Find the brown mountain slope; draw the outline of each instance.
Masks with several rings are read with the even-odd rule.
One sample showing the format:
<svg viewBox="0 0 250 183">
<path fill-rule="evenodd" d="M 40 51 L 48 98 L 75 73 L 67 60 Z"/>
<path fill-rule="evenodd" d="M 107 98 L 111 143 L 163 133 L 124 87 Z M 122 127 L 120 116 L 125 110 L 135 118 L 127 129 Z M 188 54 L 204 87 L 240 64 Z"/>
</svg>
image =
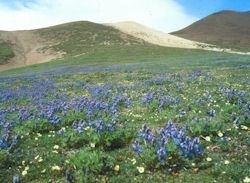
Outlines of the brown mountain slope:
<svg viewBox="0 0 250 183">
<path fill-rule="evenodd" d="M 34 30 L 16 31 L 0 31 L 0 42 L 7 43 L 10 45 L 12 52 L 13 50 L 14 55 L 11 59 L 5 60 L 0 63 L 0 71 L 12 68 L 29 65 L 46 62 L 55 59 L 68 55 L 69 56 L 76 56 L 80 55 L 87 54 L 94 51 L 99 47 L 104 48 L 102 47 L 123 46 L 128 46 L 132 45 L 145 44 L 143 40 L 134 37 L 124 33 L 112 27 L 94 23 L 86 21 L 78 21 L 80 22 L 75 22 L 63 24 L 41 29 Z"/>
<path fill-rule="evenodd" d="M 8 60 L 6 64 L 0 65 L 0 71 L 5 69 L 23 66 L 39 63 L 45 62 L 61 57 L 62 54 L 60 52 L 56 52 L 50 49 L 43 49 L 49 46 L 50 42 L 44 40 L 35 34 L 34 31 L 14 31 L 10 32 L 6 31 L 1 31 L 0 34 L 0 40 L 2 40 L 9 43 L 14 54 L 13 57 Z"/>
<path fill-rule="evenodd" d="M 182 37 L 188 39 L 217 45 L 222 47 L 231 48 L 247 51 L 250 51 L 250 11 L 246 12 L 222 11 L 208 16 L 201 20 L 196 22 L 185 28 L 179 31 L 171 33 L 171 34 Z"/>
</svg>

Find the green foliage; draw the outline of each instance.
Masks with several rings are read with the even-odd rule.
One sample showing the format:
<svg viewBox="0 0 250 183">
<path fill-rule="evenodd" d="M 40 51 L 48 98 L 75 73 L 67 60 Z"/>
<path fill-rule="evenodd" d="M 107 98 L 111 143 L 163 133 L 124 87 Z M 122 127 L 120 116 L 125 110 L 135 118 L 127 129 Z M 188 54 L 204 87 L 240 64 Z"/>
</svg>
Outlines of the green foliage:
<svg viewBox="0 0 250 183">
<path fill-rule="evenodd" d="M 85 148 L 87 149 L 82 149 L 69 157 L 69 163 L 74 166 L 75 166 L 78 173 L 78 176 L 77 181 L 86 182 L 93 182 L 95 181 L 97 177 L 96 175 L 104 174 L 104 176 L 107 172 L 111 171 L 114 165 L 115 159 L 111 157 L 106 155 L 101 151 L 93 149 Z"/>
<path fill-rule="evenodd" d="M 5 42 L 2 42 L 0 39 L 0 65 L 3 64 L 9 63 L 8 62 L 8 60 L 13 57 L 14 57 L 14 54 L 12 49 L 11 48 L 10 44 L 9 44 Z"/>
<path fill-rule="evenodd" d="M 86 108 L 82 111 L 70 110 L 67 116 L 59 115 L 64 121 L 57 125 L 52 125 L 48 120 L 34 119 L 16 123 L 12 134 L 20 133 L 21 138 L 20 145 L 15 153 L 9 156 L 7 150 L 0 150 L 0 177 L 4 177 L 0 182 L 11 181 L 13 175 L 21 175 L 26 166 L 31 167 L 27 175 L 22 177 L 22 182 L 65 182 L 65 171 L 72 168 L 76 182 L 167 182 L 214 182 L 242 182 L 245 176 L 249 176 L 249 155 L 248 150 L 250 140 L 249 131 L 245 130 L 240 126 L 235 126 L 231 114 L 235 112 L 245 126 L 249 127 L 249 120 L 244 121 L 242 109 L 236 105 L 237 97 L 228 102 L 224 95 L 219 92 L 223 85 L 230 89 L 235 88 L 246 91 L 246 98 L 249 99 L 249 86 L 248 81 L 249 69 L 239 69 L 239 65 L 249 65 L 249 57 L 230 54 L 171 48 L 166 48 L 149 45 L 142 46 L 138 45 L 125 46 L 105 46 L 92 50 L 96 52 L 75 58 L 69 57 L 62 60 L 4 72 L 0 73 L 3 77 L 25 73 L 36 72 L 37 79 L 45 75 L 48 80 L 53 80 L 57 89 L 54 93 L 48 96 L 48 101 L 53 100 L 63 93 L 69 100 L 75 96 L 93 97 L 91 93 L 85 88 L 112 84 L 113 87 L 106 89 L 112 91 L 104 99 L 111 103 L 114 95 L 122 93 L 134 101 L 131 109 L 126 108 L 125 102 L 121 102 L 117 108 L 119 112 L 118 124 L 119 128 L 115 131 L 99 133 L 93 128 L 86 128 L 79 134 L 72 126 L 72 122 L 80 120 L 87 121 Z M 164 165 L 160 165 L 154 150 L 147 148 L 139 157 L 134 153 L 131 146 L 138 133 L 142 123 L 146 123 L 155 134 L 168 120 L 172 120 L 178 126 L 183 127 L 188 126 L 187 134 L 192 137 L 199 136 L 204 149 L 204 156 L 189 161 L 183 158 L 176 149 L 176 145 L 169 141 L 166 147 L 170 153 L 167 157 Z M 175 106 L 165 105 L 162 110 L 158 110 L 159 101 L 157 97 L 145 106 L 141 102 L 141 96 L 149 91 L 157 91 L 161 89 L 165 95 L 179 96 L 181 103 Z M 29 86 L 33 85 L 21 77 L 15 82 L 0 83 L 1 87 L 15 90 L 23 86 Z M 30 105 L 31 101 L 24 96 L 23 100 L 19 98 L 0 104 L 1 109 L 15 104 L 19 107 Z M 191 72 L 196 69 L 209 71 L 208 77 L 200 76 L 193 80 L 189 78 Z M 146 86 L 142 85 L 146 79 L 167 77 L 176 78 L 172 81 L 157 81 Z M 204 100 L 209 91 L 213 96 L 213 102 L 199 105 L 195 103 L 200 97 Z M 217 116 L 213 117 L 208 116 L 207 111 L 215 108 Z M 66 48 L 71 55 L 75 53 L 70 51 L 72 43 L 68 43 Z M 18 119 L 18 112 L 6 118 L 13 118 Z M 58 130 L 65 128 L 64 134 L 58 136 Z M 53 171 L 52 167 L 56 165 L 60 167 L 60 171 Z M 38 155 L 44 159 L 40 162 L 34 158 Z M 143 173 L 138 172 L 138 166 L 145 169 Z M 68 72 L 57 75 L 53 71 Z M 62 32 L 57 39 L 69 33 Z M 225 165 L 224 160 L 229 160 L 231 164 Z M 206 141 L 205 136 L 210 136 L 211 141 Z M 206 160 L 207 157 L 213 158 L 211 162 Z M 119 171 L 113 170 L 119 164 Z M 183 87 L 178 91 L 178 83 Z M 220 131 L 224 137 L 217 136 Z M 52 69 L 53 74 L 46 76 Z M 73 32 L 67 36 L 74 36 Z M 195 122 L 197 117 L 200 122 Z M 78 73 L 78 69 L 84 69 Z M 129 90 L 132 86 L 135 90 Z M 95 111 L 95 117 L 99 114 Z M 109 69 L 116 67 L 120 69 Z M 183 109 L 185 113 L 180 114 Z M 108 121 L 108 117 L 103 119 Z"/>
<path fill-rule="evenodd" d="M 102 146 L 105 150 L 113 150 L 121 148 L 124 148 L 129 145 L 134 138 L 135 138 L 136 132 L 136 131 L 132 129 L 128 130 L 125 128 L 123 129 L 119 129 L 111 133 L 107 132 L 101 134 L 99 140 L 97 144 L 98 146 Z"/>
<path fill-rule="evenodd" d="M 97 52 L 95 51 L 104 47 L 108 47 L 112 48 L 116 46 L 121 46 L 125 47 L 134 44 L 140 44 L 144 42 L 139 39 L 123 33 L 118 30 L 111 27 L 86 21 L 76 22 L 61 25 L 47 28 L 36 31 L 36 33 L 49 40 L 53 40 L 55 42 L 59 42 L 59 44 L 51 47 L 57 51 L 62 51 L 67 53 L 67 55 L 87 54 Z"/>
<path fill-rule="evenodd" d="M 190 125 L 190 134 L 193 136 L 202 136 L 200 135 L 207 136 L 212 135 L 216 137 L 219 131 L 224 131 L 224 124 L 219 121 L 215 120 L 210 120 L 212 121 L 207 121 L 191 122 Z"/>
</svg>

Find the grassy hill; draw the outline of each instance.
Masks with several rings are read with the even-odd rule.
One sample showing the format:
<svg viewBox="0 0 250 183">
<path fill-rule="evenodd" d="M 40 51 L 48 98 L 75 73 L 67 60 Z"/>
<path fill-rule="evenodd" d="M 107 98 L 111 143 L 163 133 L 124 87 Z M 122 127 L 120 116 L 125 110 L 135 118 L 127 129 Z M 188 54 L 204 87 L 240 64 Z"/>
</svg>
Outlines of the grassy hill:
<svg viewBox="0 0 250 183">
<path fill-rule="evenodd" d="M 217 45 L 223 47 L 228 48 L 232 48 L 245 51 L 250 51 L 250 12 L 222 11 L 215 13 L 204 18 L 181 30 L 171 33 L 174 35 L 182 37 L 188 39 L 208 43 Z"/>
<path fill-rule="evenodd" d="M 68 62 L 74 62 L 75 58 L 78 57 L 91 60 L 96 59 L 95 61 L 103 61 L 115 59 L 120 60 L 128 60 L 132 58 L 140 58 L 144 59 L 166 57 L 171 57 L 175 55 L 178 57 L 187 56 L 191 53 L 195 55 L 202 53 L 214 55 L 209 52 L 204 52 L 197 50 L 193 50 L 161 47 L 146 42 L 133 36 L 120 31 L 110 26 L 84 21 L 78 21 L 80 22 L 75 22 L 63 24 L 41 29 L 26 31 L 0 32 L 0 40 L 2 40 L 1 47 L 4 47 L 1 52 L 1 63 L 5 64 L 0 67 L 0 70 L 3 70 L 40 63 L 46 62 L 60 58 L 59 60 L 47 65 L 52 65 L 55 63 L 60 65 L 71 64 Z M 6 64 L 12 56 L 11 63 L 6 65 Z M 7 41 L 11 44 L 6 44 Z"/>
<path fill-rule="evenodd" d="M 132 45 L 142 45 L 147 43 L 139 39 L 132 36 L 126 34 L 112 27 L 94 23 L 86 21 L 79 21 L 81 22 L 76 22 L 59 25 L 43 29 L 38 30 L 34 31 L 46 40 L 50 40 L 56 44 L 51 47 L 57 51 L 64 51 L 67 55 L 74 56 L 80 54 L 87 54 L 95 52 L 97 50 L 105 48 L 122 47 L 128 47 Z"/>
<path fill-rule="evenodd" d="M 81 55 L 96 54 L 96 52 L 100 51 L 104 49 L 112 50 L 114 48 L 126 49 L 127 48 L 136 45 L 149 45 L 142 40 L 126 34 L 112 27 L 85 21 L 69 23 L 41 29 L 24 31 L 0 32 L 0 41 L 4 42 L 8 42 L 12 43 L 7 47 L 7 44 L 0 43 L 2 47 L 5 46 L 2 54 L 7 54 L 2 56 L 5 61 L 2 61 L 2 63 L 6 62 L 11 55 L 6 49 L 13 50 L 15 56 L 9 68 L 17 66 L 23 66 L 50 61 L 50 60 L 59 58 L 63 56 L 74 56 L 76 57 Z"/>
<path fill-rule="evenodd" d="M 14 57 L 14 54 L 11 48 L 11 45 L 8 43 L 4 42 L 0 40 L 0 65 L 8 63 L 8 60 L 13 57 Z"/>
</svg>

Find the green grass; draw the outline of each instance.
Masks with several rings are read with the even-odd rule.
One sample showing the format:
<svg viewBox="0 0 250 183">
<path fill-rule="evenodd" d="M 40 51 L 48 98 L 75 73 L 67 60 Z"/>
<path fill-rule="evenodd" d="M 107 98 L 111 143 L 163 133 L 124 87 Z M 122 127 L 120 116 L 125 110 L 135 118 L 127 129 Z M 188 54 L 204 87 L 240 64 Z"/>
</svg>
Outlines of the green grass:
<svg viewBox="0 0 250 183">
<path fill-rule="evenodd" d="M 209 51 L 197 50 L 189 49 L 169 48 L 152 45 L 133 45 L 131 46 L 116 46 L 97 48 L 94 53 L 90 53 L 77 57 L 67 56 L 63 59 L 52 61 L 48 63 L 40 64 L 33 65 L 21 68 L 13 69 L 1 72 L 0 71 L 0 75 L 6 75 L 28 73 L 33 73 L 47 71 L 55 68 L 62 67 L 77 67 L 82 66 L 97 67 L 101 67 L 125 65 L 136 65 L 140 64 L 145 65 L 146 68 L 150 67 L 152 69 L 156 68 L 156 70 L 163 69 L 174 70 L 178 70 L 181 68 L 190 70 L 191 69 L 202 69 L 219 68 L 234 67 L 249 64 L 250 59 L 249 56 L 240 55 L 225 53 L 221 53 Z"/>
<path fill-rule="evenodd" d="M 119 114 L 118 121 L 119 125 L 127 124 L 125 128 L 119 129 L 113 133 L 97 134 L 95 130 L 91 128 L 79 134 L 71 127 L 74 121 L 82 119 L 87 121 L 87 110 L 81 111 L 70 110 L 65 117 L 60 111 L 56 114 L 64 119 L 61 124 L 53 125 L 46 119 L 30 119 L 24 122 L 17 121 L 15 127 L 11 132 L 11 137 L 17 133 L 21 135 L 20 143 L 13 153 L 8 153 L 6 149 L 0 150 L 0 182 L 11 182 L 12 176 L 18 174 L 24 182 L 65 182 L 65 173 L 70 172 L 74 175 L 76 182 L 171 182 L 226 182 L 242 182 L 246 176 L 250 177 L 249 150 L 250 135 L 249 130 L 249 120 L 243 121 L 243 110 L 250 97 L 249 70 L 250 60 L 249 56 L 195 50 L 159 47 L 147 44 L 143 46 L 139 45 L 97 47 L 87 54 L 77 57 L 69 56 L 76 54 L 73 42 L 61 45 L 69 54 L 66 58 L 46 63 L 1 72 L 0 85 L 2 92 L 20 91 L 19 96 L 0 103 L 0 109 L 11 108 L 18 106 L 31 106 L 32 112 L 35 113 L 36 102 L 48 102 L 64 99 L 70 100 L 75 97 L 84 96 L 91 99 L 95 99 L 95 92 L 91 93 L 91 88 L 100 87 L 109 92 L 104 98 L 98 95 L 98 99 L 110 103 L 115 95 L 122 94 L 133 101 L 133 107 L 128 110 L 123 102 L 118 105 Z M 131 145 L 136 138 L 141 125 L 145 123 L 155 132 L 165 124 L 170 119 L 175 121 L 178 126 L 190 126 L 186 133 L 192 137 L 199 136 L 205 149 L 202 157 L 191 160 L 180 157 L 175 147 L 168 147 L 174 151 L 168 156 L 167 164 L 160 165 L 153 149 L 148 148 L 140 157 L 133 152 Z M 162 111 L 158 111 L 159 99 L 155 98 L 146 105 L 141 104 L 141 99 L 148 91 L 153 91 L 158 95 L 161 89 L 165 95 L 181 97 L 181 103 L 176 106 L 165 106 Z M 237 97 L 229 101 L 221 91 L 223 87 L 245 92 L 244 105 L 237 106 Z M 231 118 L 232 111 L 242 119 L 242 125 L 247 126 L 248 130 L 235 126 Z M 194 102 L 200 98 L 205 99 L 208 94 L 212 94 L 213 102 L 198 105 Z M 215 109 L 217 116 L 208 118 L 207 111 L 211 109 Z M 161 78 L 168 78 L 162 82 L 148 83 L 147 80 Z M 232 140 L 223 141 L 218 135 L 219 131 Z M 7 115 L 7 119 L 17 118 L 19 111 Z M 191 75 L 197 70 L 206 72 L 190 79 Z M 63 137 L 55 133 L 64 127 L 66 131 Z M 145 168 L 144 173 L 139 173 L 137 167 Z M 28 168 L 27 175 L 21 175 L 27 166 Z M 46 86 L 46 82 L 52 82 L 54 87 Z M 199 123 L 194 120 L 197 115 L 201 119 Z M 59 170 L 52 170 L 52 166 L 59 166 Z M 179 110 L 185 110 L 186 114 L 180 115 Z M 208 136 L 212 138 L 210 142 L 204 139 Z M 207 161 L 207 157 L 213 158 L 211 162 Z M 29 92 L 22 97 L 22 92 Z M 227 159 L 230 164 L 224 164 Z M 119 164 L 119 170 L 114 168 Z M 110 121 L 109 116 L 104 119 Z M 40 90 L 45 92 L 41 95 Z"/>
<path fill-rule="evenodd" d="M 109 26 L 105 26 L 101 24 L 98 24 L 86 21 L 82 21 L 80 22 L 76 22 L 64 24 L 35 31 L 35 33 L 49 41 L 52 41 L 59 44 L 52 46 L 52 49 L 65 52 L 68 55 L 74 55 L 83 54 L 94 53 L 101 48 L 112 48 L 116 46 L 121 46 L 126 47 L 130 45 L 136 45 L 147 44 L 141 40 L 132 36 L 125 34 L 114 28 Z"/>
<path fill-rule="evenodd" d="M 8 60 L 13 57 L 14 57 L 14 55 L 13 50 L 12 50 L 10 45 L 8 43 L 4 42 L 1 42 L 0 40 L 0 65 L 8 63 Z"/>
</svg>

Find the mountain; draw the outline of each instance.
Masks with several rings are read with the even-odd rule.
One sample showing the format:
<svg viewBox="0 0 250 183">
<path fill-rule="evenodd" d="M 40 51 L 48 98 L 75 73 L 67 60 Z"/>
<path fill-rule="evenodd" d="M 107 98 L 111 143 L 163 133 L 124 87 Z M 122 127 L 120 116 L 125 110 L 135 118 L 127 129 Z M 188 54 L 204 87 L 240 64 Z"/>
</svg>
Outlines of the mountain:
<svg viewBox="0 0 250 183">
<path fill-rule="evenodd" d="M 117 47 L 128 47 L 132 45 L 142 45 L 147 44 L 142 40 L 124 33 L 112 27 L 100 24 L 98 24 L 86 21 L 78 21 L 80 22 L 75 22 L 63 24 L 41 29 L 21 31 L 0 31 L 0 70 L 5 70 L 9 68 L 17 67 L 40 63 L 68 56 L 73 56 L 75 57 L 80 55 L 91 54 L 99 49 Z"/>
<path fill-rule="evenodd" d="M 163 50 L 167 52 L 184 51 L 179 49 L 169 49 L 169 47 L 195 49 L 201 49 L 215 51 L 235 53 L 230 50 L 223 49 L 219 49 L 214 46 L 189 40 L 155 30 L 134 22 L 123 22 L 111 24 L 99 24 L 87 21 L 79 21 L 34 30 L 12 31 L 0 31 L 0 71 L 12 68 L 47 62 L 54 60 L 62 59 L 67 57 L 71 58 L 80 57 L 88 58 L 89 57 L 96 57 L 96 60 L 103 61 L 113 59 L 115 59 L 114 55 L 119 55 L 125 59 L 129 59 L 134 56 L 142 54 L 143 56 L 147 52 L 154 54 L 159 52 L 156 50 Z"/>
<path fill-rule="evenodd" d="M 250 51 L 250 11 L 246 12 L 224 11 L 219 12 L 215 13 L 204 18 L 179 31 L 171 33 L 171 34 L 195 41 L 203 42 L 217 45 L 222 47 L 238 49 L 239 50 Z"/>
<path fill-rule="evenodd" d="M 4 47 L 9 50 L 2 53 L 2 57 L 0 53 L 0 70 L 5 70 L 9 68 L 17 67 L 41 63 L 65 57 L 73 57 L 93 55 L 98 55 L 98 59 L 106 59 L 112 57 L 114 50 L 123 52 L 122 55 L 128 57 L 132 55 L 139 54 L 134 51 L 137 50 L 155 50 L 157 46 L 184 48 L 200 48 L 201 43 L 194 42 L 165 33 L 157 31 L 134 22 L 123 22 L 111 24 L 99 24 L 87 21 L 81 21 L 77 22 L 73 22 L 35 30 L 17 31 L 0 31 L 0 46 Z"/>
</svg>

